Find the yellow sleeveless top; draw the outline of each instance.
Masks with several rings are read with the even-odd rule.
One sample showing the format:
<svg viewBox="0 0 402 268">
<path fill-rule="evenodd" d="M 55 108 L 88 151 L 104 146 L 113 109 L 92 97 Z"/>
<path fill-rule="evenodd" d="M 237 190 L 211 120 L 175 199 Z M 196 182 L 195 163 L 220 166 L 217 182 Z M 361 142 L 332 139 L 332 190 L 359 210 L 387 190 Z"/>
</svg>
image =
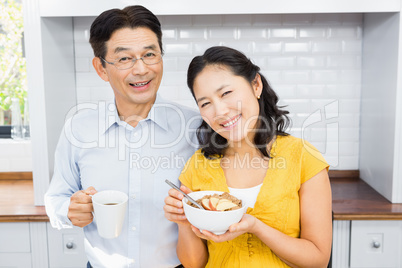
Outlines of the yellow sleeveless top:
<svg viewBox="0 0 402 268">
<path fill-rule="evenodd" d="M 328 165 L 318 150 L 308 142 L 292 136 L 278 136 L 271 149 L 271 157 L 266 175 L 256 201 L 254 208 L 248 208 L 247 213 L 254 216 L 266 224 L 292 237 L 300 237 L 300 216 L 299 193 L 300 185 L 325 168 L 328 169 Z M 206 267 L 210 268 L 223 267 L 231 268 L 270 267 L 289 267 L 283 262 L 256 236 L 248 232 L 230 241 L 219 243 L 208 241 L 209 258 Z M 188 161 L 179 178 L 182 183 L 193 191 L 212 190 L 229 192 L 224 173 L 220 165 L 220 159 L 206 159 L 199 149 Z"/>
</svg>

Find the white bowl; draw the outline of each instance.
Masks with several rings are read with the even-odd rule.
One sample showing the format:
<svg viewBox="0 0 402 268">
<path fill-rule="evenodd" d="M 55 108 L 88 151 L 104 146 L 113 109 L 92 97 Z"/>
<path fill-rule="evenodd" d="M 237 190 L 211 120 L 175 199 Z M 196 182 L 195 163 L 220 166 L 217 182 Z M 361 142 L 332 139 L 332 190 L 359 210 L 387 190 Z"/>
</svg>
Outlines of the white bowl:
<svg viewBox="0 0 402 268">
<path fill-rule="evenodd" d="M 185 197 L 183 200 L 183 206 L 184 212 L 189 222 L 194 226 L 201 230 L 206 230 L 212 232 L 217 235 L 223 234 L 228 230 L 231 225 L 240 221 L 247 208 L 243 206 L 242 208 L 230 211 L 212 211 L 195 208 L 187 204 L 188 200 Z M 189 196 L 195 200 L 199 199 L 206 195 L 221 194 L 224 192 L 218 191 L 199 191 L 190 193 Z"/>
</svg>

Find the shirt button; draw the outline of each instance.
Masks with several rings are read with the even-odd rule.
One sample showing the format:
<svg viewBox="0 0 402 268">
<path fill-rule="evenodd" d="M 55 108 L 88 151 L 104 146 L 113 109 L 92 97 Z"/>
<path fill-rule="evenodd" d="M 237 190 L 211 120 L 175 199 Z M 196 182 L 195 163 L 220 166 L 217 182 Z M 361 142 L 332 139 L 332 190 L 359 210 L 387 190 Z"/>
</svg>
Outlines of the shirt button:
<svg viewBox="0 0 402 268">
<path fill-rule="evenodd" d="M 255 253 L 252 251 L 250 251 L 249 254 L 252 255 Z"/>
<path fill-rule="evenodd" d="M 253 247 L 252 244 L 248 244 L 248 247 L 251 248 Z"/>
<path fill-rule="evenodd" d="M 133 226 L 132 229 L 134 232 L 136 229 L 136 227 Z"/>
<path fill-rule="evenodd" d="M 137 137 L 138 135 L 138 133 L 134 133 L 134 137 Z"/>
<path fill-rule="evenodd" d="M 135 193 L 134 195 L 133 193 L 131 196 L 132 199 L 135 199 L 136 197 Z"/>
</svg>

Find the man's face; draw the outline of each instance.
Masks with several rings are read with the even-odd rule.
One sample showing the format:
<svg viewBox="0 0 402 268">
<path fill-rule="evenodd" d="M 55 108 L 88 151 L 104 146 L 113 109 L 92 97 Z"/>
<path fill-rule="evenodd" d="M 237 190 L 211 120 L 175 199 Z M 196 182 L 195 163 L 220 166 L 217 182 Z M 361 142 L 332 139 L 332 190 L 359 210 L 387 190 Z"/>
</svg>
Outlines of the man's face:
<svg viewBox="0 0 402 268">
<path fill-rule="evenodd" d="M 145 107 L 151 107 L 155 100 L 157 91 L 161 83 L 163 72 L 163 61 L 152 65 L 147 65 L 141 60 L 137 60 L 132 68 L 121 70 L 110 64 L 106 63 L 106 66 L 97 68 L 98 73 L 104 81 L 108 81 L 113 89 L 117 105 L 120 115 L 127 115 L 136 109 L 141 109 Z M 126 28 L 120 29 L 113 33 L 110 39 L 106 42 L 107 52 L 105 57 L 105 61 L 112 62 L 134 58 L 138 59 L 148 55 L 156 54 L 160 55 L 161 51 L 159 46 L 157 36 L 148 28 L 141 27 L 136 29 Z"/>
</svg>

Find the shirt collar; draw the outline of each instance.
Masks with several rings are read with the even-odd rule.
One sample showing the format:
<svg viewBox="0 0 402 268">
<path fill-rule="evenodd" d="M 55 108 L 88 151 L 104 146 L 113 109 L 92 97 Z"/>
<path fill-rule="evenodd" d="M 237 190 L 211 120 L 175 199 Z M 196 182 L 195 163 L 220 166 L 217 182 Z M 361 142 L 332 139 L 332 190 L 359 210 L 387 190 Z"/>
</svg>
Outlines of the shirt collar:
<svg viewBox="0 0 402 268">
<path fill-rule="evenodd" d="M 161 97 L 157 94 L 155 102 L 150 111 L 146 119 L 144 120 L 151 120 L 159 126 L 166 131 L 168 131 L 168 118 L 166 106 L 166 101 Z"/>
<path fill-rule="evenodd" d="M 109 128 L 115 124 L 117 124 L 121 121 L 118 115 L 117 108 L 114 100 L 112 101 L 106 102 L 105 106 L 100 106 L 99 112 L 100 112 L 99 116 L 100 122 L 98 123 L 104 123 L 104 126 L 103 133 L 107 132 Z M 101 117 L 105 116 L 104 117 L 104 118 Z"/>
<path fill-rule="evenodd" d="M 151 120 L 159 126 L 166 131 L 168 131 L 168 118 L 165 100 L 157 94 L 156 100 L 147 116 L 143 121 Z M 105 116 L 101 122 L 104 122 L 104 128 L 103 133 L 105 133 L 108 129 L 114 125 L 122 122 L 118 114 L 116 105 L 115 100 L 106 103 L 105 107 L 100 107 L 100 114 L 99 116 L 100 120 L 103 116 Z"/>
</svg>

